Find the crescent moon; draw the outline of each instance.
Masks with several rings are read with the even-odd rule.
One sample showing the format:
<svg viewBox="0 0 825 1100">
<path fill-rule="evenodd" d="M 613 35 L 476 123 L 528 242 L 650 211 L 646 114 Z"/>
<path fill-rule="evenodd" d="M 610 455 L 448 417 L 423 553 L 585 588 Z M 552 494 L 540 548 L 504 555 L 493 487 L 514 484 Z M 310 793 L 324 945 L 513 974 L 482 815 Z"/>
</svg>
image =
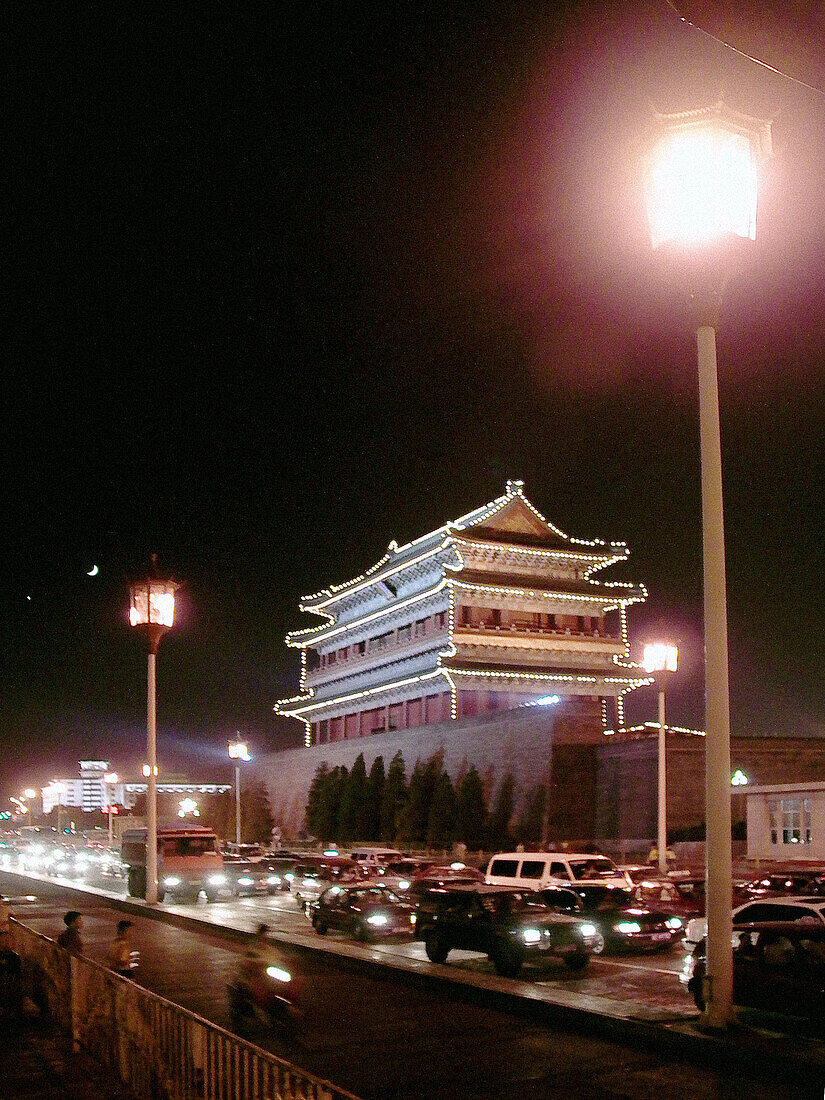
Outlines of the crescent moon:
<svg viewBox="0 0 825 1100">
<path fill-rule="evenodd" d="M 95 564 L 90 571 L 88 571 L 86 575 L 90 577 L 96 576 L 99 572 L 99 568 L 97 564 Z"/>
</svg>

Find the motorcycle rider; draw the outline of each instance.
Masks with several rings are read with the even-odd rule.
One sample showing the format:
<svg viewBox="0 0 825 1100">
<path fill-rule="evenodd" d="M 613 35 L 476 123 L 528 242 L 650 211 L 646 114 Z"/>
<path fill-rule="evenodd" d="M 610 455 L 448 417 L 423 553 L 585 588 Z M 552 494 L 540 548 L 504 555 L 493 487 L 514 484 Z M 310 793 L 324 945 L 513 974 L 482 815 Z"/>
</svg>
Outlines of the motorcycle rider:
<svg viewBox="0 0 825 1100">
<path fill-rule="evenodd" d="M 294 1035 L 301 1024 L 301 1012 L 297 1004 L 291 974 L 281 966 L 274 966 L 267 924 L 259 924 L 240 965 L 236 979 L 230 987 L 230 1002 L 233 1015 L 238 1023 L 242 1018 L 263 1015 L 274 1025 L 284 1028 Z"/>
</svg>

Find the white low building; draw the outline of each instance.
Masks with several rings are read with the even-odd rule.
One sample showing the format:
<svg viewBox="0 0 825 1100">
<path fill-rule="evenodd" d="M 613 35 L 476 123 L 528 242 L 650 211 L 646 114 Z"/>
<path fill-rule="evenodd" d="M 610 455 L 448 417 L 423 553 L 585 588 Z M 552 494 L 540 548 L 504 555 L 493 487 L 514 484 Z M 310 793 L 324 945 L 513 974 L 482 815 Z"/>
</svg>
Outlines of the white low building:
<svg viewBox="0 0 825 1100">
<path fill-rule="evenodd" d="M 747 808 L 747 854 L 749 859 L 792 861 L 825 861 L 825 781 L 747 787 L 745 792 Z"/>
</svg>

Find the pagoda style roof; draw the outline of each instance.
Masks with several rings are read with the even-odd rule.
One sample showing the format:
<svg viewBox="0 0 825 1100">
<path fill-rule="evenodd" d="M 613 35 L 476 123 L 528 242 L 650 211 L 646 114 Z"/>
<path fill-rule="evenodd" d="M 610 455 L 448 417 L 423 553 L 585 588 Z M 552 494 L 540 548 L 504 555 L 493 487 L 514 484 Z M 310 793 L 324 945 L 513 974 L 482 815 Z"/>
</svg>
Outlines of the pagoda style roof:
<svg viewBox="0 0 825 1100">
<path fill-rule="evenodd" d="M 503 495 L 415 540 L 401 546 L 391 541 L 385 555 L 364 573 L 339 585 L 334 585 L 302 598 L 299 609 L 333 617 L 328 609 L 361 589 L 371 587 L 420 561 L 452 550 L 456 561 L 447 568 L 461 569 L 460 546 L 469 542 L 511 548 L 522 548 L 525 552 L 589 562 L 591 572 L 628 557 L 625 543 L 580 539 L 569 536 L 545 518 L 523 495 L 523 481 L 510 480 Z"/>
</svg>

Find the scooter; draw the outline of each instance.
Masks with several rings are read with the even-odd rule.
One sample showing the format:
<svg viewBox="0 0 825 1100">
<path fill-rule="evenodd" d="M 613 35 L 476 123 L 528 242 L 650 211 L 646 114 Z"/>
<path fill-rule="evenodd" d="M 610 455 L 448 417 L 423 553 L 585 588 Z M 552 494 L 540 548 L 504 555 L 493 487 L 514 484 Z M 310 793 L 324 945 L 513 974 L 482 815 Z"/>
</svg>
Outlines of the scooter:
<svg viewBox="0 0 825 1100">
<path fill-rule="evenodd" d="M 303 1014 L 297 1002 L 292 975 L 281 967 L 270 965 L 261 971 L 252 982 L 243 977 L 236 978 L 228 987 L 229 1008 L 233 1029 L 240 1031 L 248 1024 L 261 1024 L 293 1040 L 300 1038 L 303 1026 Z"/>
</svg>

